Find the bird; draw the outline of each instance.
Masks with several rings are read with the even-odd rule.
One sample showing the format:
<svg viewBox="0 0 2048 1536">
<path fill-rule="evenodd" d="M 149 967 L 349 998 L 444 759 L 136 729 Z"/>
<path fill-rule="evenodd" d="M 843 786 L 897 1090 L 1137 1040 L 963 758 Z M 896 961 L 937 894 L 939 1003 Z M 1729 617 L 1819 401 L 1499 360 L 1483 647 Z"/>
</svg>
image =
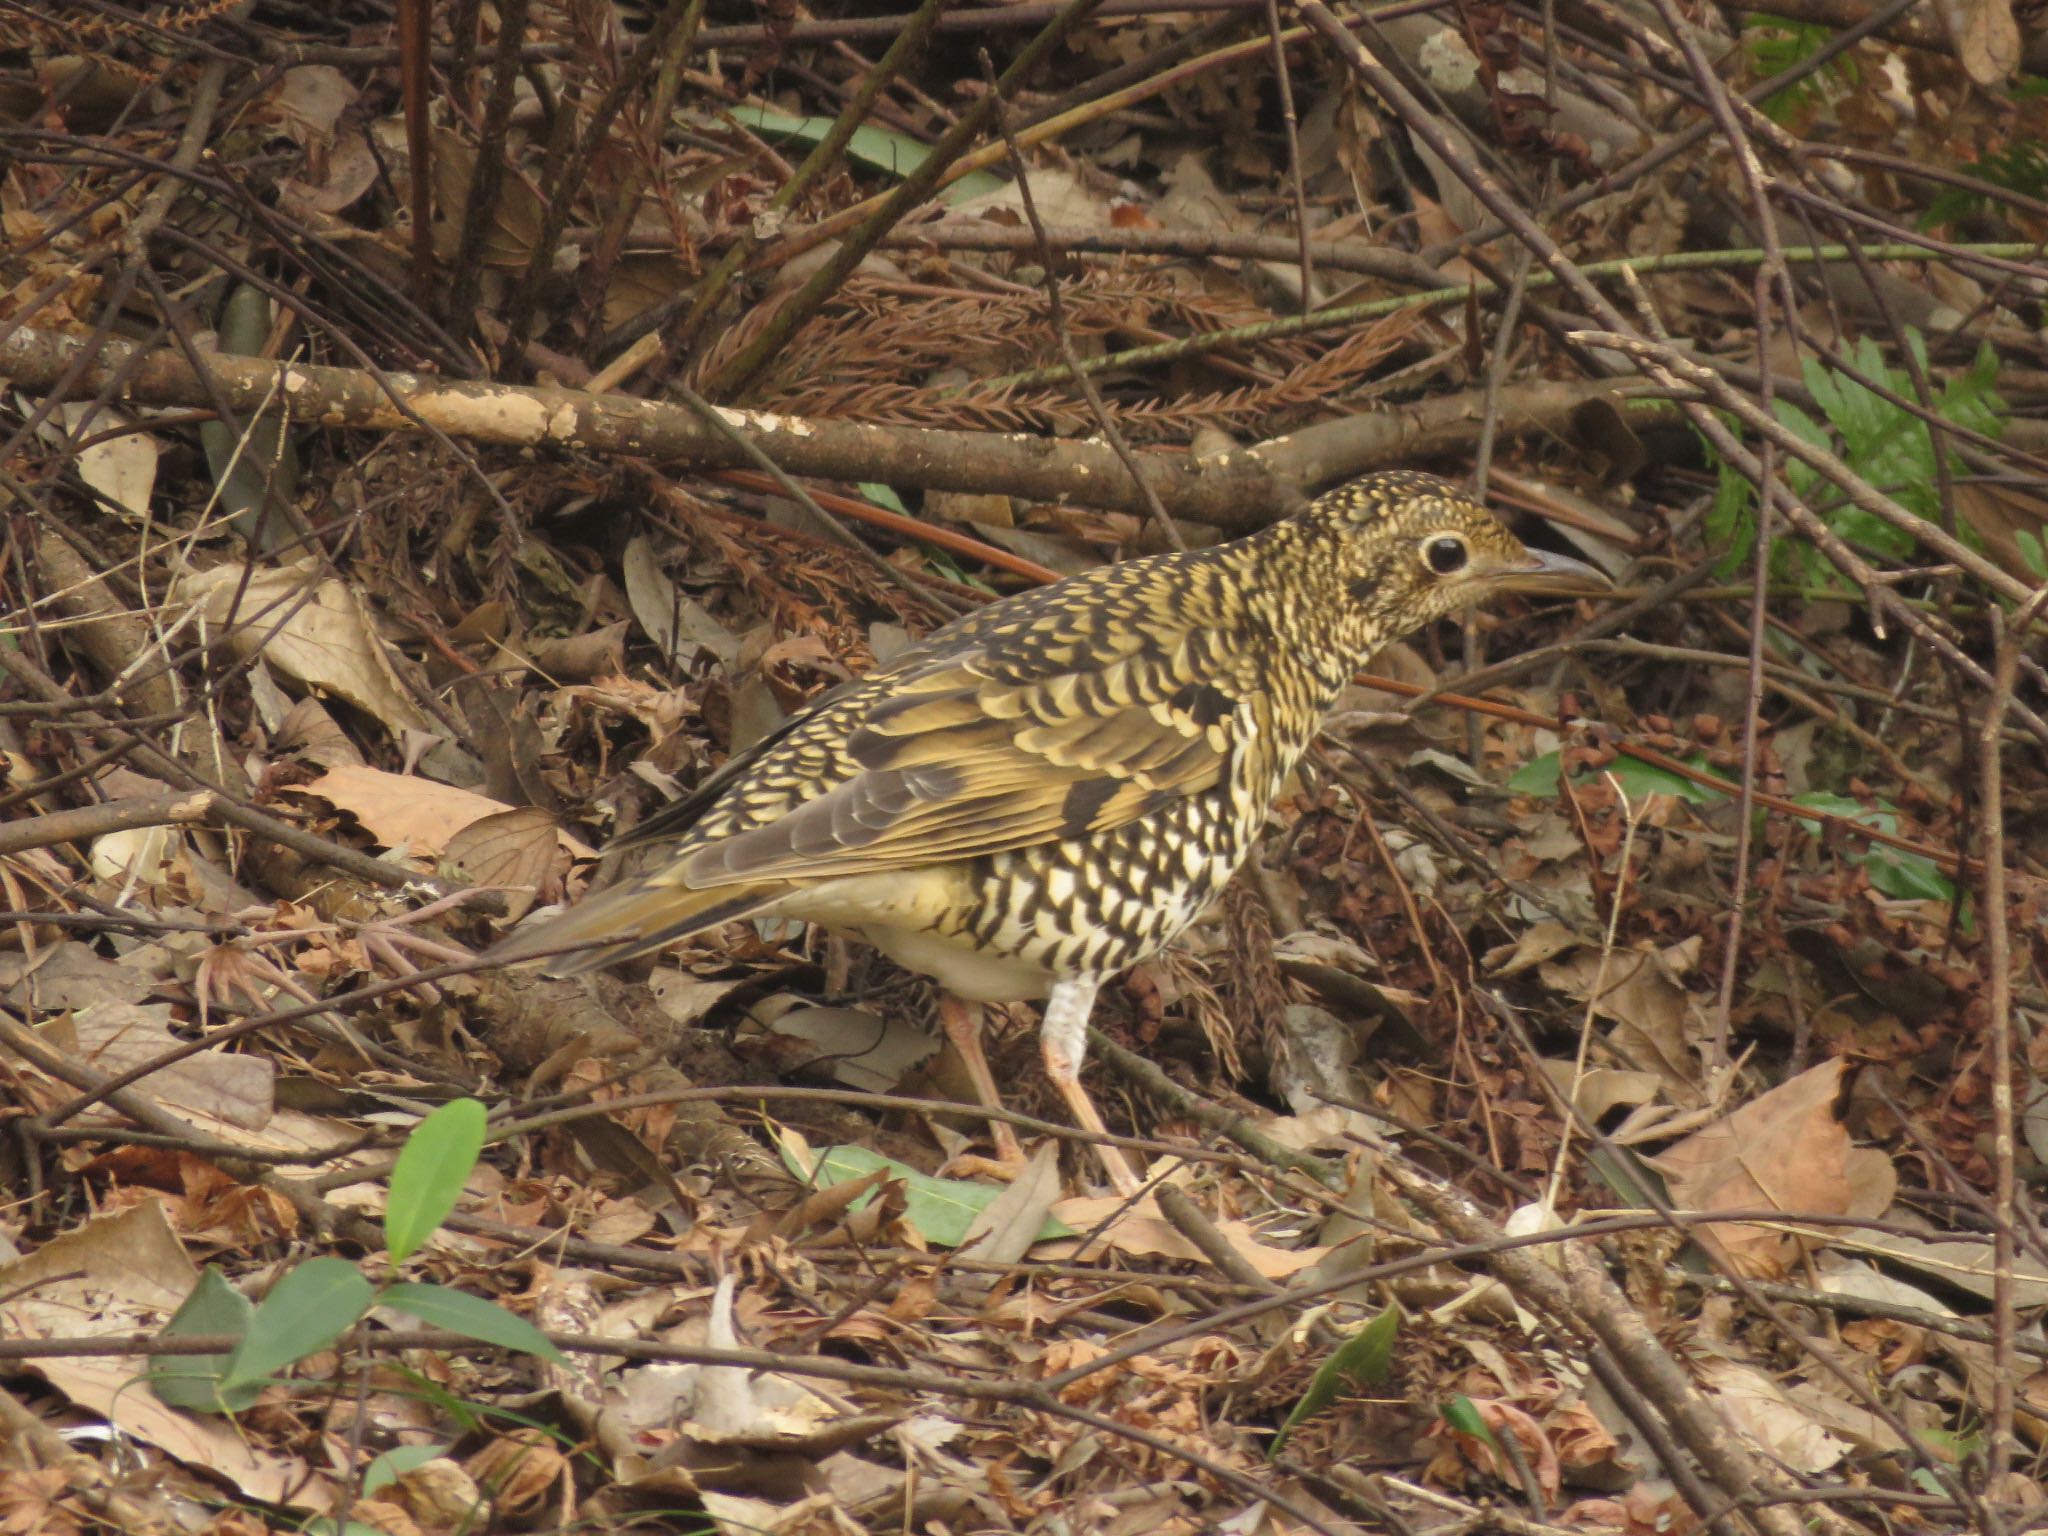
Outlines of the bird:
<svg viewBox="0 0 2048 1536">
<path fill-rule="evenodd" d="M 552 955 L 551 971 L 564 976 L 627 960 L 737 918 L 793 918 L 853 936 L 940 985 L 940 1023 L 963 1059 L 983 1108 L 1002 1109 L 972 1004 L 1041 999 L 1044 1068 L 1122 1195 L 1141 1186 L 1080 1081 L 1088 1023 L 1101 985 L 1161 950 L 1208 908 L 1252 849 L 1274 799 L 1357 667 L 1387 643 L 1500 590 L 1597 591 L 1607 580 L 1582 561 L 1525 546 L 1478 501 L 1431 474 L 1396 470 L 1354 478 L 1261 530 L 1231 542 L 1106 565 L 993 602 L 936 630 L 886 664 L 823 695 L 632 830 L 619 846 L 660 850 L 640 871 L 557 915 L 519 928 L 485 957 L 506 964 Z M 1022 1166 L 1014 1132 L 998 1118 L 990 1128 L 1000 1164 Z"/>
</svg>

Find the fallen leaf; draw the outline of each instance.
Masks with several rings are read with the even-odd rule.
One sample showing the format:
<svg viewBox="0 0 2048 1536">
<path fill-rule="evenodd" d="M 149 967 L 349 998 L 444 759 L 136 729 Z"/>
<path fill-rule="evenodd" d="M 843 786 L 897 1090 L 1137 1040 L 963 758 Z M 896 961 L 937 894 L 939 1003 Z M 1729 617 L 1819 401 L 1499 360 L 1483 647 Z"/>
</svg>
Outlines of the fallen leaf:
<svg viewBox="0 0 2048 1536">
<path fill-rule="evenodd" d="M 486 818 L 525 813 L 472 791 L 414 776 L 402 775 L 360 765 L 340 765 L 291 792 L 317 795 L 354 816 L 382 847 L 433 856 L 445 854 L 458 833 Z M 558 842 L 578 858 L 595 858 L 595 849 L 558 830 Z"/>
<path fill-rule="evenodd" d="M 1049 1213 L 1060 1192 L 1057 1144 L 1048 1140 L 1037 1147 L 1026 1169 L 972 1219 L 960 1245 L 978 1260 L 1009 1265 L 1024 1257 L 1045 1229 Z"/>
<path fill-rule="evenodd" d="M 414 704 L 357 592 L 342 581 L 322 578 L 314 566 L 254 567 L 229 564 L 182 575 L 173 587 L 173 601 L 202 611 L 212 639 L 224 641 L 237 656 L 262 655 L 273 669 L 315 690 L 334 694 L 378 719 L 396 736 L 406 730 L 432 731 L 436 728 Z"/>
<path fill-rule="evenodd" d="M 1087 1262 L 1111 1248 L 1140 1257 L 1161 1257 L 1207 1264 L 1207 1256 L 1165 1218 L 1149 1195 L 1132 1206 L 1106 1230 L 1096 1230 L 1126 1203 L 1120 1195 L 1073 1197 L 1053 1204 L 1052 1217 L 1072 1230 L 1088 1234 L 1084 1240 L 1055 1243 L 1042 1250 L 1043 1258 Z M 1318 1261 L 1328 1250 L 1318 1247 L 1282 1249 L 1263 1243 L 1248 1222 L 1221 1220 L 1213 1223 L 1235 1251 L 1266 1279 L 1283 1279 Z"/>
<path fill-rule="evenodd" d="M 1717 1404 L 1771 1458 L 1802 1474 L 1817 1474 L 1835 1465 L 1848 1451 L 1850 1446 L 1787 1397 L 1772 1379 L 1756 1368 L 1726 1359 L 1708 1359 L 1697 1368 L 1699 1376 Z"/>
<path fill-rule="evenodd" d="M 199 1280 L 158 1200 L 146 1199 L 117 1214 L 98 1217 L 47 1242 L 31 1256 L 0 1268 L 0 1333 L 17 1340 L 152 1335 L 171 1315 Z M 301 1460 L 268 1452 L 224 1422 L 201 1419 L 165 1406 L 141 1382 L 146 1362 L 141 1356 L 50 1358 L 22 1363 L 75 1403 L 131 1435 L 234 1485 L 251 1499 L 323 1510 L 332 1498 L 329 1485 Z"/>
<path fill-rule="evenodd" d="M 1697 1211 L 1774 1209 L 1797 1215 L 1879 1214 L 1890 1199 L 1880 1180 L 1864 1190 L 1862 1199 L 1883 1201 L 1873 1209 L 1860 1208 L 1852 1175 L 1850 1139 L 1836 1112 L 1847 1062 L 1838 1058 L 1815 1067 L 1747 1104 L 1648 1161 L 1668 1179 L 1673 1204 Z M 1776 1278 L 1786 1272 L 1798 1240 L 1775 1226 L 1713 1223 L 1694 1227 L 1694 1234 L 1743 1276 Z"/>
<path fill-rule="evenodd" d="M 552 815 L 536 807 L 516 807 L 480 817 L 459 828 L 446 842 L 445 857 L 478 885 L 499 887 L 511 892 L 507 905 L 507 921 L 515 921 L 529 910 L 557 865 L 562 849 L 570 843 L 559 830 Z"/>
</svg>

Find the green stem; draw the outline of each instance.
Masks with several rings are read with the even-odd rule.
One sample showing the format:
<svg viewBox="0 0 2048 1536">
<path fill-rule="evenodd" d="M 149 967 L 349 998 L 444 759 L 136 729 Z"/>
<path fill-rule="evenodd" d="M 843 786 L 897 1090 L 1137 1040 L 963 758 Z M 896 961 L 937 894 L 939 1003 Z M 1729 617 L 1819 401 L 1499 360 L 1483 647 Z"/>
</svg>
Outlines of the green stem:
<svg viewBox="0 0 2048 1536">
<path fill-rule="evenodd" d="M 1496 284 L 1483 279 L 1467 284 L 1316 311 L 1312 314 L 1200 333 L 1180 340 L 1126 350 L 1083 361 L 1082 370 L 1092 373 L 1184 359 L 1236 343 L 1253 343 L 1342 329 L 1404 311 L 1463 303 L 1499 292 Z M 1753 267 L 1765 261 L 1766 253 L 1758 247 L 1621 258 L 1587 264 L 1579 269 L 1587 278 L 1612 277 L 1626 272 L 1641 276 L 1685 271 Z M 2038 242 L 2000 242 L 1954 246 L 1938 250 L 1915 244 L 1889 244 L 1862 248 L 1862 258 L 1872 261 L 1925 261 L 1968 254 L 2015 260 L 2041 255 Z M 1046 386 L 1070 381 L 1071 373 L 1063 364 L 973 382 L 958 388 L 982 391 Z M 1782 257 L 1792 265 L 1851 261 L 1856 255 L 1845 245 L 1785 247 Z M 1557 285 L 1554 272 L 1530 272 L 1526 285 L 1531 290 Z"/>
</svg>

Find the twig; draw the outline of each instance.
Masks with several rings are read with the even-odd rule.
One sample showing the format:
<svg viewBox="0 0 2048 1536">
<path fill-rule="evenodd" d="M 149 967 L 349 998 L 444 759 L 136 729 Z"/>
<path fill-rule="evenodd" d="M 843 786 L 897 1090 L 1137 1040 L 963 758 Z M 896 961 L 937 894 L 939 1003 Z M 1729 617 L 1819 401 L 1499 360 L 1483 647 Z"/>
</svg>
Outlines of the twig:
<svg viewBox="0 0 2048 1536">
<path fill-rule="evenodd" d="M 1086 360 L 1082 367 L 1089 372 L 1127 369 L 1199 355 L 1223 347 L 1352 328 L 1363 321 L 1415 309 L 1435 309 L 1495 295 L 1500 285 L 1482 279 L 1472 283 L 1316 310 L 1311 314 L 1201 332 L 1177 341 L 1127 349 Z M 1586 279 L 1689 271 L 1735 269 L 1759 265 L 1768 258 L 1763 249 L 1733 248 L 1720 250 L 1675 252 L 1657 256 L 1620 258 L 1584 264 L 1574 270 Z M 981 388 L 1021 388 L 1063 382 L 1068 376 L 1064 366 L 1022 371 L 978 383 Z M 1782 254 L 1788 264 L 1852 262 L 1856 255 L 1847 245 L 1787 247 Z M 1867 251 L 1870 260 L 1954 260 L 1953 253 L 1915 244 L 1898 244 Z M 1989 259 L 2039 254 L 2039 243 L 2002 242 L 1953 248 Z M 1554 272 L 1529 274 L 1528 284 L 1531 289 L 1554 286 L 1564 281 Z"/>
<path fill-rule="evenodd" d="M 772 217 L 797 206 L 801 198 L 830 170 L 839 164 L 855 131 L 865 121 L 884 90 L 910 65 L 942 18 L 944 0 L 923 0 L 871 71 L 867 73 L 826 134 L 769 199 L 768 212 Z M 669 344 L 674 354 L 684 353 L 692 345 L 705 319 L 717 308 L 737 273 L 760 244 L 762 221 L 749 222 L 711 270 L 695 286 L 694 295 Z"/>
<path fill-rule="evenodd" d="M 459 335 L 471 332 L 482 275 L 484 244 L 497 213 L 503 179 L 507 171 L 507 137 L 519 69 L 519 45 L 525 33 L 529 0 L 502 0 L 498 8 L 498 34 L 492 81 L 466 201 L 448 299 L 447 322 Z"/>
<path fill-rule="evenodd" d="M 237 409 L 255 409 L 276 390 L 285 417 L 334 429 L 400 430 L 421 425 L 440 437 L 646 455 L 707 468 L 737 466 L 747 457 L 685 407 L 555 387 L 483 383 L 222 357 L 210 359 L 209 372 Z M 1046 441 L 1010 434 L 893 427 L 727 411 L 729 420 L 791 474 L 929 489 L 980 490 L 997 483 L 1016 496 L 1133 511 L 1146 509 L 1115 454 L 1106 444 Z M 1298 505 L 1301 489 L 1456 448 L 1472 438 L 1472 398 L 1452 393 L 1406 407 L 1323 423 L 1252 448 L 1201 460 L 1160 453 L 1140 457 L 1141 471 L 1173 514 L 1241 533 L 1262 526 Z M 19 327 L 0 341 L 0 372 L 21 388 L 91 394 L 118 380 L 137 404 L 210 406 L 209 387 L 183 359 L 166 350 L 141 351 L 111 340 L 95 352 L 73 336 Z M 1663 388 L 1649 383 L 1538 384 L 1514 393 L 1508 423 L 1518 432 L 1567 431 L 1574 413 L 1591 399 L 1609 400 L 1654 419 L 1671 411 L 1667 404 L 1633 400 L 1632 392 Z"/>
<path fill-rule="evenodd" d="M 733 399 L 742 394 L 779 353 L 800 326 L 843 284 L 846 278 L 883 236 L 938 186 L 941 178 L 991 122 L 1000 96 L 991 92 L 965 111 L 913 171 L 886 196 L 860 226 L 850 231 L 803 287 L 785 301 L 758 334 L 702 386 L 707 395 Z M 1069 0 L 1055 20 L 1027 44 L 998 80 L 999 91 L 1015 91 L 1104 0 Z"/>
<path fill-rule="evenodd" d="M 1027 164 L 1009 124 L 1001 87 L 986 49 L 980 51 L 980 60 L 991 96 L 995 102 L 994 122 L 1012 160 L 1015 181 L 1028 224 L 1038 238 L 1049 323 L 1064 358 L 1093 413 L 1100 429 L 1129 475 L 1131 483 L 1144 500 L 1154 522 L 1171 548 L 1184 553 L 1188 547 L 1179 529 L 1160 502 L 1157 491 L 1144 476 L 1124 434 L 1117 427 L 1099 391 L 1081 370 L 1061 295 L 1056 262 L 1039 215 Z"/>
<path fill-rule="evenodd" d="M 1315 307 L 1315 293 L 1306 190 L 1301 157 L 1297 116 L 1277 0 L 1265 0 L 1265 19 L 1273 55 L 1273 65 L 1288 156 L 1289 184 L 1294 197 L 1300 280 L 1299 308 L 1305 315 Z"/>
<path fill-rule="evenodd" d="M 1341 1168 L 1325 1160 L 1285 1147 L 1258 1130 L 1250 1121 L 1181 1088 L 1153 1063 L 1119 1045 L 1099 1030 L 1090 1028 L 1090 1051 L 1148 1093 L 1173 1105 L 1175 1109 L 1237 1144 L 1270 1167 L 1302 1173 L 1329 1189 L 1341 1192 L 1346 1186 Z"/>
<path fill-rule="evenodd" d="M 2013 1353 L 2015 1331 L 2014 1254 L 2015 1166 L 2016 1158 L 2010 920 L 2007 904 L 2001 726 L 2016 683 L 2018 658 L 2030 628 L 2048 603 L 2048 587 L 2043 587 L 2017 610 L 2008 629 L 1992 610 L 1995 644 L 1992 689 L 1983 709 L 1978 740 L 1983 861 L 1982 919 L 1986 937 L 1984 959 L 1991 1052 L 1991 1097 L 1996 1220 L 1993 1226 L 1994 1259 L 1992 1309 L 1992 1407 L 1987 1484 L 1994 1492 L 2002 1487 L 2012 1463 L 2015 1403 Z"/>
</svg>

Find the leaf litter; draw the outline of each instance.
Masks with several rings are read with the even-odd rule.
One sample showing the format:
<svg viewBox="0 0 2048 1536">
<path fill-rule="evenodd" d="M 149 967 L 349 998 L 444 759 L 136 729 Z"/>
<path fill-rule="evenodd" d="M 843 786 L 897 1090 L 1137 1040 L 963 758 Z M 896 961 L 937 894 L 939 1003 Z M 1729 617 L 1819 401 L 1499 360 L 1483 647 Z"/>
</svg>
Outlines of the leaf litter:
<svg viewBox="0 0 2048 1536">
<path fill-rule="evenodd" d="M 1063 571 L 1155 547 L 1130 510 L 904 481 L 878 461 L 821 477 L 980 545 L 856 533 L 734 475 L 468 441 L 282 425 L 275 398 L 234 424 L 145 398 L 64 399 L 17 381 L 6 399 L 27 504 L 7 573 L 6 821 L 142 803 L 199 777 L 265 817 L 86 827 L 7 847 L 0 1043 L 13 1121 L 0 1293 L 13 1445 L 0 1455 L 0 1527 L 287 1529 L 332 1510 L 389 1533 L 603 1522 L 675 1530 L 1355 1531 L 1480 1522 L 1503 1500 L 1530 1529 L 1694 1530 L 1700 1468 L 1666 1466 L 1573 1330 L 1402 1198 L 1387 1159 L 1423 1167 L 1544 1258 L 1599 1253 L 1691 1395 L 1652 1404 L 1663 1423 L 1703 1405 L 1838 1526 L 1964 1530 L 1970 1498 L 2038 1509 L 2048 1275 L 2030 1224 L 2001 1252 L 1985 919 L 1967 863 L 1982 847 L 1949 688 L 1806 536 L 1765 550 L 1772 602 L 1740 942 L 1724 992 L 1740 825 L 1746 586 L 1665 602 L 1610 644 L 1486 689 L 1487 714 L 1407 714 L 1364 686 L 1280 805 L 1244 894 L 1106 997 L 1104 1028 L 1166 1079 L 1096 1068 L 1114 1125 L 1170 1145 L 1135 1206 L 1087 1188 L 1089 1164 L 1049 1137 L 1008 1186 L 950 1173 L 982 1133 L 972 1113 L 902 1107 L 964 1096 L 925 988 L 843 941 L 752 923 L 697 938 L 654 970 L 582 984 L 443 973 L 528 909 L 587 889 L 601 845 L 876 657 L 1018 579 L 990 544 Z M 768 201 L 836 112 L 859 50 L 769 29 L 690 54 L 672 132 L 642 118 L 654 65 L 581 6 L 522 7 L 535 61 L 487 102 L 491 49 L 448 48 L 452 112 L 409 134 L 385 31 L 202 7 L 155 31 L 111 14 L 5 45 L 0 318 L 56 336 L 90 337 L 110 295 L 206 352 L 581 385 L 745 238 L 778 269 L 662 371 L 710 389 L 766 330 L 807 269 L 777 242 L 909 174 L 974 94 L 937 65 L 890 88 L 842 163 L 793 210 Z M 1100 235 L 1054 253 L 1071 343 L 1102 372 L 1107 418 L 1148 453 L 1352 434 L 1451 400 L 1460 428 L 1422 427 L 1395 457 L 1468 467 L 1483 412 L 1500 415 L 1494 490 L 1620 576 L 1701 560 L 1732 582 L 1758 529 L 1743 475 L 1621 409 L 1566 427 L 1536 400 L 1584 358 L 1534 326 L 1501 337 L 1475 297 L 1513 251 L 1464 247 L 1489 214 L 1436 148 L 1298 45 L 1299 146 L 1276 129 L 1267 39 L 1151 80 L 1139 101 L 1095 80 L 1193 38 L 1184 20 L 1112 17 L 1082 27 L 1048 78 L 1079 97 L 1060 152 L 1031 172 L 1047 222 Z M 1782 425 L 2038 582 L 2044 505 L 2009 468 L 2036 449 L 2031 268 L 2010 294 L 1958 261 L 1827 282 L 1772 344 Z M 1036 374 L 1063 361 L 1010 165 L 964 177 L 810 310 L 740 402 L 793 419 L 1073 443 L 1103 430 L 1093 403 Z M 1998 2 L 1958 8 L 1947 47 L 1868 40 L 1765 110 L 1781 129 L 1845 151 L 1887 216 L 1965 236 L 2039 237 L 2040 93 L 2005 89 L 2026 43 Z M 498 1302 L 569 1345 L 568 1361 L 404 1337 L 383 1313 L 214 1410 L 135 1341 L 234 1328 L 288 1276 L 377 1267 L 391 1153 L 436 1103 L 485 1103 L 497 1138 L 403 1278 Z M 1621 163 L 1676 98 L 1650 43 L 1546 46 L 1536 22 L 1469 6 L 1388 33 L 1445 90 L 1451 143 L 1582 178 Z M 1681 173 L 1740 203 L 1729 157 L 1705 154 L 1547 222 L 1582 261 L 1719 245 Z M 2039 1176 L 2038 762 L 2007 754 L 2024 1179 Z M 168 156 L 189 120 L 245 200 L 193 183 L 211 221 L 156 233 L 118 291 L 104 272 L 144 205 L 117 176 Z M 1644 300 L 1740 366 L 1757 357 L 1747 278 L 1711 268 L 1643 276 Z M 1009 1107 L 1060 1122 L 1020 1007 L 988 1021 Z M 1480 620 L 1469 660 L 1533 653 L 1587 617 L 1553 607 Z M 214 116 L 196 86 L 210 59 L 304 44 L 338 61 L 266 69 Z M 1785 63 L 1797 31 L 1748 28 L 1713 43 L 1747 82 Z M 1372 665 L 1425 692 L 1459 674 L 1443 633 Z M 1867 554 L 1906 562 L 1914 543 L 1853 500 L 1832 526 Z M 1381 308 L 1336 331 L 1293 327 L 1304 296 Z M 1893 162 L 1975 168 L 1924 208 Z M 1433 302 L 1387 275 L 1436 247 Z M 49 148 L 52 124 L 116 151 L 103 161 Z M 475 315 L 439 304 L 465 250 Z M 1824 474 L 1798 463 L 1792 488 L 1830 509 Z M 2020 1438 L 1982 1479 L 2000 1412 Z M 412 280 L 416 210 L 437 282 Z M 1116 355 L 1229 330 L 1172 358 Z M 1314 220 L 1307 271 L 1284 226 Z"/>
</svg>

